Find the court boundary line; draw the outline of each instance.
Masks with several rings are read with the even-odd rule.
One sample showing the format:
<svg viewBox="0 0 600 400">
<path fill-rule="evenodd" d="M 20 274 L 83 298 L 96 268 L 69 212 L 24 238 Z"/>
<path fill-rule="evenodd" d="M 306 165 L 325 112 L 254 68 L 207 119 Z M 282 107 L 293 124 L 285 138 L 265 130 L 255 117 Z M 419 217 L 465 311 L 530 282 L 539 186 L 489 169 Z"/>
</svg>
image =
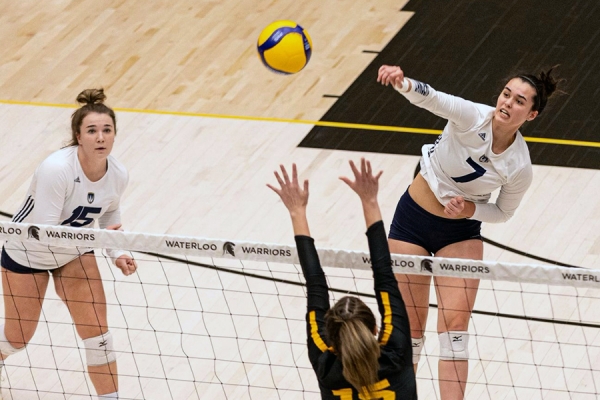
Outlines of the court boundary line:
<svg viewBox="0 0 600 400">
<path fill-rule="evenodd" d="M 270 122 L 289 123 L 319 126 L 325 127 L 367 130 L 432 135 L 440 135 L 443 131 L 435 129 L 418 128 L 352 123 L 307 120 L 267 117 L 243 116 L 208 113 L 201 113 L 178 111 L 173 111 L 146 109 L 124 108 L 114 107 L 114 111 L 121 112 L 146 114 L 180 116 L 212 118 Z M 541 138 L 524 136 L 524 141 L 532 143 L 553 144 L 555 145 L 600 148 L 600 142 L 547 138 Z M 0 104 L 15 105 L 20 105 L 57 108 L 69 108 L 74 109 L 79 107 L 76 105 L 68 104 L 36 102 L 0 99 Z"/>
</svg>

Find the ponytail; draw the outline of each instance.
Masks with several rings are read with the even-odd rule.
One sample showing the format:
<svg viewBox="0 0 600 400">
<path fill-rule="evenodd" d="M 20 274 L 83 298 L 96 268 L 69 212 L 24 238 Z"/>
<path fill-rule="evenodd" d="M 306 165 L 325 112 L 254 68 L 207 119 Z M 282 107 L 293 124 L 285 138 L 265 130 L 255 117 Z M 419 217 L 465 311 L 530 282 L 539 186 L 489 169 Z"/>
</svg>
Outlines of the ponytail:
<svg viewBox="0 0 600 400">
<path fill-rule="evenodd" d="M 378 381 L 380 346 L 374 334 L 376 327 L 375 317 L 369 307 L 357 297 L 346 296 L 339 300 L 326 314 L 326 328 L 327 336 L 331 341 L 334 349 L 342 364 L 344 378 L 365 397 L 369 399 L 369 387 Z"/>
<path fill-rule="evenodd" d="M 545 108 L 548 100 L 557 90 L 558 85 L 564 81 L 564 79 L 559 79 L 553 76 L 553 72 L 557 65 L 545 71 L 541 71 L 538 75 L 528 74 L 521 74 L 516 76 L 533 87 L 536 91 L 536 95 L 533 99 L 534 105 L 531 111 L 537 111 L 540 115 Z"/>
</svg>

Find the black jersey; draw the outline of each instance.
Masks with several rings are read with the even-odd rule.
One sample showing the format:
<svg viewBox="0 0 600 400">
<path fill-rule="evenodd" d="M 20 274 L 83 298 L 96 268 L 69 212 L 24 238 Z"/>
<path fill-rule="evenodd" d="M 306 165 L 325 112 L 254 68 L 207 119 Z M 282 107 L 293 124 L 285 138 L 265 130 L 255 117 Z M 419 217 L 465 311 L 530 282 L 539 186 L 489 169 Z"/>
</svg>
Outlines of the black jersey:
<svg viewBox="0 0 600 400">
<path fill-rule="evenodd" d="M 417 399 L 415 378 L 412 359 L 412 347 L 409 323 L 406 309 L 391 268 L 391 259 L 383 222 L 379 221 L 369 227 L 367 232 L 374 278 L 375 292 L 382 323 L 378 338 L 381 348 L 378 376 L 379 380 L 374 386 L 371 398 L 384 400 Z M 358 400 L 363 398 L 343 376 L 341 362 L 331 349 L 325 333 L 325 314 L 330 308 L 327 283 L 312 238 L 307 236 L 295 236 L 300 261 L 307 284 L 307 341 L 309 358 L 318 379 L 322 400 Z"/>
</svg>

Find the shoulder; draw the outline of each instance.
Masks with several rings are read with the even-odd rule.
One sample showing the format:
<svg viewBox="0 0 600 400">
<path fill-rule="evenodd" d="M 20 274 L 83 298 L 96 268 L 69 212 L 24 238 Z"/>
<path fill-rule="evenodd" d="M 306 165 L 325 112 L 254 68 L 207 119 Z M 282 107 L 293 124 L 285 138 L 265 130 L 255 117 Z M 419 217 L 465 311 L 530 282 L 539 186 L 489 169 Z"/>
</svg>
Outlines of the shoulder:
<svg viewBox="0 0 600 400">
<path fill-rule="evenodd" d="M 125 166 L 114 157 L 109 155 L 108 160 L 107 158 L 108 164 L 108 169 L 110 176 L 111 181 L 117 181 L 121 190 L 124 190 L 128 183 L 129 177 L 128 171 Z"/>
<path fill-rule="evenodd" d="M 510 157 L 511 163 L 511 170 L 513 171 L 515 179 L 531 180 L 533 175 L 533 170 L 528 146 L 525 140 L 518 130 L 516 140 L 511 147 L 511 152 Z"/>
<path fill-rule="evenodd" d="M 495 109 L 495 108 L 485 104 L 477 103 L 473 103 L 474 107 L 477 111 L 478 112 L 483 123 L 487 123 L 492 120 Z"/>
<path fill-rule="evenodd" d="M 111 172 L 112 173 L 116 176 L 121 179 L 128 179 L 128 172 L 125 166 L 114 157 L 109 155 L 108 160 L 108 167 Z"/>
<path fill-rule="evenodd" d="M 58 176 L 65 175 L 74 170 L 74 161 L 76 158 L 76 152 L 74 147 L 66 147 L 52 153 L 45 159 L 41 163 L 36 170 L 36 175 L 49 176 Z"/>
</svg>

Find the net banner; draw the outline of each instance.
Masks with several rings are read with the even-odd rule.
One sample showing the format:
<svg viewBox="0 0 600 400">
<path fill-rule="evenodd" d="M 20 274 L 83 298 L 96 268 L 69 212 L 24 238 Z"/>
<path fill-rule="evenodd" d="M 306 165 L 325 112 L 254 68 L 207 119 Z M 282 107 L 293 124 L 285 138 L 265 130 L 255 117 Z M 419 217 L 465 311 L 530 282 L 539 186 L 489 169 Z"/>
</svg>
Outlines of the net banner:
<svg viewBox="0 0 600 400">
<path fill-rule="evenodd" d="M 266 243 L 238 241 L 174 235 L 142 233 L 58 226 L 25 224 L 8 222 L 0 222 L 0 240 L 27 242 L 33 241 L 52 246 L 110 249 L 200 257 L 298 264 L 298 258 L 295 246 Z M 478 261 L 448 258 L 401 255 L 393 254 L 392 259 L 393 272 L 424 275 L 444 276 L 529 283 L 600 288 L 600 270 L 580 269 L 565 267 L 523 264 L 492 261 Z M 358 269 L 370 269 L 370 255 L 365 252 L 317 248 L 322 265 L 332 267 Z"/>
</svg>

